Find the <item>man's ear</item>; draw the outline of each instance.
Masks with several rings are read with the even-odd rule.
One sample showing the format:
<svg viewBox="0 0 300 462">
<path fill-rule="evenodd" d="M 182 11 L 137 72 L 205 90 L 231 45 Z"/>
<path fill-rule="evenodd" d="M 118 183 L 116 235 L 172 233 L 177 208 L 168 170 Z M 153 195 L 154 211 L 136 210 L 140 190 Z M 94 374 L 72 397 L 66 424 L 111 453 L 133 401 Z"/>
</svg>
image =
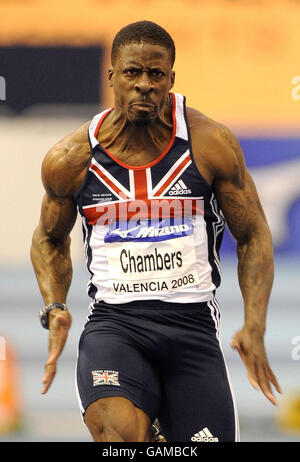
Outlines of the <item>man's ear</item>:
<svg viewBox="0 0 300 462">
<path fill-rule="evenodd" d="M 174 85 L 175 81 L 175 71 L 172 71 L 171 78 L 171 85 L 170 89 L 172 89 Z"/>
<path fill-rule="evenodd" d="M 108 76 L 109 86 L 111 87 L 113 86 L 112 79 L 113 74 L 113 70 L 111 67 L 108 72 Z"/>
</svg>

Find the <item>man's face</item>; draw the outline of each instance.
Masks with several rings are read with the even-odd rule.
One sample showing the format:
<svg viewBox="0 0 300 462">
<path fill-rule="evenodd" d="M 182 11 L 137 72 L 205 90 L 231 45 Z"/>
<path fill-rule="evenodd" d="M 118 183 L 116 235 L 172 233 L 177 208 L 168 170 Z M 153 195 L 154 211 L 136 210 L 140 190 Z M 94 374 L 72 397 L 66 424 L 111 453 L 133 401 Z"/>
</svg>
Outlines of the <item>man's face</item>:
<svg viewBox="0 0 300 462">
<path fill-rule="evenodd" d="M 156 44 L 142 43 L 131 43 L 120 47 L 112 69 L 109 72 L 109 79 L 114 92 L 115 108 L 121 111 L 130 122 L 138 125 L 150 123 L 156 120 L 159 113 L 163 115 L 163 110 L 169 94 L 170 89 L 173 87 L 175 74 L 172 70 L 172 66 L 170 54 L 167 48 Z"/>
</svg>

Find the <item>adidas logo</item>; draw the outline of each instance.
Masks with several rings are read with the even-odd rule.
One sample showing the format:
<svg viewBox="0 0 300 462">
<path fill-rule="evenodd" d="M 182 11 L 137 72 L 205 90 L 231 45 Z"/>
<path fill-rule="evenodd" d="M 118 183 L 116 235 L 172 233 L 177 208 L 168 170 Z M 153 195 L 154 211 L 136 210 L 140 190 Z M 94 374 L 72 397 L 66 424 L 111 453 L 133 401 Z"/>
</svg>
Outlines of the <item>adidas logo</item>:
<svg viewBox="0 0 300 462">
<path fill-rule="evenodd" d="M 217 442 L 220 440 L 216 437 L 213 437 L 213 436 L 207 427 L 206 427 L 194 435 L 191 439 L 191 441 L 198 442 Z"/>
<path fill-rule="evenodd" d="M 188 189 L 184 182 L 181 180 L 180 180 L 170 189 L 169 194 L 170 195 L 180 195 L 191 194 L 191 189 Z"/>
</svg>

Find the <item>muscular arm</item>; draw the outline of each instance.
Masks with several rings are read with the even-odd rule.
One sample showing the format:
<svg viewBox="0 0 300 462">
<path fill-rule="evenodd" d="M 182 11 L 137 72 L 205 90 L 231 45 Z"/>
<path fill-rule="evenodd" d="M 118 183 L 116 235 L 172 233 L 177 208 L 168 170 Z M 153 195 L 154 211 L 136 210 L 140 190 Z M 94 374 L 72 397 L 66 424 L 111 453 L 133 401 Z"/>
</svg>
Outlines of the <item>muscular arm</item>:
<svg viewBox="0 0 300 462">
<path fill-rule="evenodd" d="M 65 303 L 72 277 L 72 266 L 70 254 L 70 239 L 69 235 L 76 220 L 76 205 L 72 197 L 59 197 L 46 193 L 44 197 L 42 205 L 40 222 L 33 235 L 31 251 L 31 258 L 39 286 L 45 305 L 55 302 Z"/>
<path fill-rule="evenodd" d="M 274 271 L 272 237 L 253 181 L 245 165 L 243 154 L 239 144 L 235 137 L 224 127 L 220 131 L 223 161 L 217 164 L 213 186 L 218 202 L 223 212 L 229 228 L 237 243 L 238 269 L 238 275 L 239 283 L 244 302 L 244 327 L 233 337 L 232 346 L 238 350 L 245 364 L 249 379 L 255 388 L 260 388 L 268 399 L 276 405 L 276 401 L 271 388 L 271 383 L 276 387 L 277 391 L 282 392 L 272 371 L 269 366 L 265 351 L 263 339 L 265 333 L 267 308 L 273 281 Z"/>
<path fill-rule="evenodd" d="M 194 109 L 189 108 L 188 115 L 196 164 L 207 182 L 211 184 L 219 205 L 224 215 L 229 228 L 236 241 L 238 261 L 238 275 L 239 283 L 244 302 L 244 325 L 234 336 L 232 340 L 232 347 L 237 349 L 246 367 L 249 380 L 256 389 L 260 388 L 265 395 L 274 405 L 277 403 L 271 388 L 272 383 L 279 393 L 281 390 L 267 360 L 264 344 L 264 336 L 266 325 L 266 317 L 269 298 L 273 282 L 274 271 L 272 238 L 254 183 L 246 167 L 242 150 L 235 136 L 224 126 L 217 123 Z"/>
<path fill-rule="evenodd" d="M 214 186 L 216 196 L 230 230 L 237 242 L 238 272 L 239 282 L 245 306 L 245 323 L 250 329 L 258 330 L 263 334 L 265 330 L 265 322 L 268 302 L 273 282 L 274 271 L 272 237 L 253 181 L 246 167 L 241 149 L 235 137 L 226 130 L 222 130 L 222 136 L 227 143 L 228 167 L 225 171 L 220 170 L 219 177 L 215 177 Z"/>
<path fill-rule="evenodd" d="M 65 304 L 72 277 L 72 266 L 70 254 L 70 239 L 69 234 L 76 220 L 76 207 L 73 198 L 69 196 L 63 197 L 57 196 L 51 187 L 47 178 L 47 168 L 44 163 L 43 170 L 43 180 L 46 191 L 42 204 L 40 222 L 33 235 L 31 250 L 31 258 L 39 286 L 45 305 L 56 302 Z M 69 312 L 64 312 L 59 309 L 53 309 L 49 314 L 49 355 L 46 363 L 44 376 L 42 381 L 44 385 L 42 391 L 43 395 L 48 390 L 54 378 L 56 371 L 56 364 L 65 344 L 71 324 L 71 316 Z"/>
<path fill-rule="evenodd" d="M 87 123 L 73 134 L 68 136 L 52 148 L 45 157 L 42 167 L 42 178 L 46 193 L 43 199 L 39 224 L 33 234 L 31 250 L 31 258 L 39 286 L 45 305 L 56 302 L 65 304 L 72 277 L 72 266 L 70 252 L 70 233 L 76 221 L 77 211 L 74 195 L 82 183 L 89 154 L 87 135 Z M 49 314 L 49 354 L 45 369 L 42 393 L 46 393 L 54 378 L 56 371 L 56 363 L 64 347 L 72 320 L 69 312 L 58 309 L 52 309 Z"/>
<path fill-rule="evenodd" d="M 73 133 L 67 136 L 50 149 L 44 159 L 42 166 L 42 179 L 45 190 L 45 195 L 42 203 L 40 221 L 33 235 L 31 251 L 31 257 L 38 282 L 45 304 L 56 302 L 64 303 L 69 289 L 72 277 L 72 265 L 70 255 L 70 233 L 75 223 L 77 213 L 74 195 L 81 185 L 85 174 L 86 167 L 89 157 L 89 147 L 87 135 L 88 122 Z"/>
</svg>

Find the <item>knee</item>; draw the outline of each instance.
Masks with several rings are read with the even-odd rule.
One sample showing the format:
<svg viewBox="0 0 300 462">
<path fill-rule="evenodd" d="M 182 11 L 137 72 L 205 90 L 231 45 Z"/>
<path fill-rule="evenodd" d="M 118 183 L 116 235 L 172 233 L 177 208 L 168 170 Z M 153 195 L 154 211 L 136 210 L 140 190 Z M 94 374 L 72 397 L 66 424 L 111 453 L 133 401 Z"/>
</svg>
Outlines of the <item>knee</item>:
<svg viewBox="0 0 300 462">
<path fill-rule="evenodd" d="M 107 433 L 108 433 L 101 420 L 102 419 L 85 419 L 85 422 L 92 437 L 95 443 L 96 442 L 109 442 L 108 436 Z"/>
<path fill-rule="evenodd" d="M 119 441 L 123 443 L 124 439 L 119 427 L 121 425 L 114 425 L 111 418 L 110 412 L 105 400 L 99 400 L 99 402 L 92 403 L 88 408 L 85 414 L 85 422 L 95 442 L 106 442 Z"/>
<path fill-rule="evenodd" d="M 126 409 L 119 407 L 112 406 L 112 402 L 104 398 L 92 403 L 88 408 L 85 414 L 85 422 L 95 442 L 129 442 L 146 441 L 147 439 L 148 429 L 149 425 L 145 425 L 145 423 L 140 421 L 134 407 L 133 408 L 129 407 Z"/>
</svg>

